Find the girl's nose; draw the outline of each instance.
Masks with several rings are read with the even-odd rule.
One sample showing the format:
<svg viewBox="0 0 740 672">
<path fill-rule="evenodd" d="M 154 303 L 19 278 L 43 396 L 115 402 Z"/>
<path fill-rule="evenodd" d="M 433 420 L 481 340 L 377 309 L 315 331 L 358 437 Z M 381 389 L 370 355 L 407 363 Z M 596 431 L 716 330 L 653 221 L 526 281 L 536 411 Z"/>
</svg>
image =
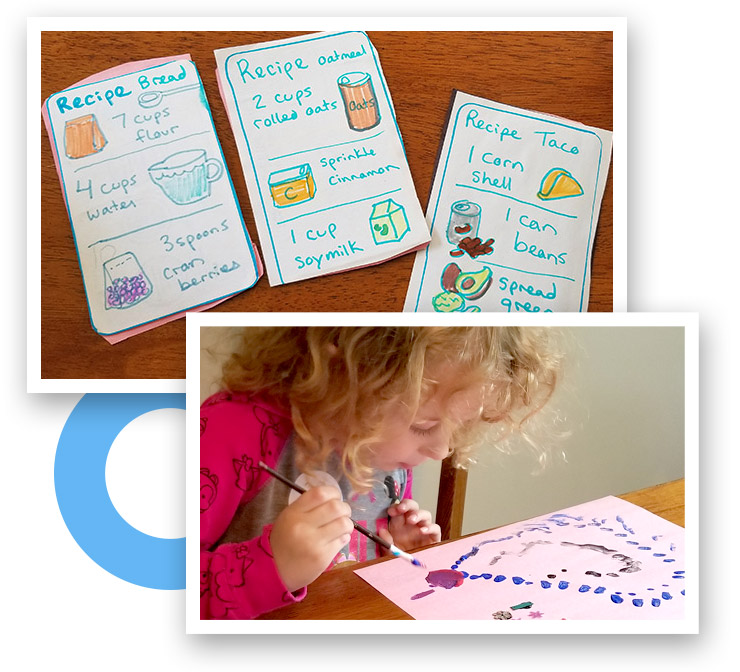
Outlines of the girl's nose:
<svg viewBox="0 0 740 672">
<path fill-rule="evenodd" d="M 422 454 L 429 458 L 436 460 L 442 460 L 449 456 L 452 453 L 447 442 L 436 446 L 427 446 L 422 449 Z"/>
</svg>

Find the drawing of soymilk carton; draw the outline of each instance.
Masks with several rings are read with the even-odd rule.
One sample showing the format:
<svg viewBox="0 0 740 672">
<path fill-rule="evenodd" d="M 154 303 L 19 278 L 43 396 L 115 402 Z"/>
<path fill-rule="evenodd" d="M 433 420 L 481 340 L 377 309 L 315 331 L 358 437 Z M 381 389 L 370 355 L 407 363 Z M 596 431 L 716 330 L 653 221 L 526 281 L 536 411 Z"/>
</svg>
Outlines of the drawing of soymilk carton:
<svg viewBox="0 0 740 672">
<path fill-rule="evenodd" d="M 374 240 L 376 244 L 400 241 L 403 237 L 410 229 L 404 208 L 390 199 L 388 199 L 372 206 L 372 212 L 370 218 L 371 229 Z"/>
<path fill-rule="evenodd" d="M 316 188 L 310 164 L 303 164 L 294 167 L 274 172 L 269 175 L 268 182 L 274 205 L 279 208 L 292 206 L 314 198 L 316 192 Z"/>
</svg>

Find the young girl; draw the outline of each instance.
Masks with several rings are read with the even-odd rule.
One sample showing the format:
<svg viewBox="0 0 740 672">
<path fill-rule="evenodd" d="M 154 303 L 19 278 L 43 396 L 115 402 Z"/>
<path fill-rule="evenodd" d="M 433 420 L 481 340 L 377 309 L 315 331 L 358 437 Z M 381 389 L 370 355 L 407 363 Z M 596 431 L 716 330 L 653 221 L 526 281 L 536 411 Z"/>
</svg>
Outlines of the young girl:
<svg viewBox="0 0 740 672">
<path fill-rule="evenodd" d="M 556 383 L 558 360 L 547 329 L 504 327 L 289 327 L 244 329 L 240 347 L 223 369 L 225 390 L 207 399 L 201 406 L 201 619 L 247 619 L 303 599 L 309 585 L 326 569 L 344 560 L 362 561 L 376 557 L 380 549 L 354 530 L 350 517 L 407 552 L 440 541 L 440 529 L 411 497 L 412 469 L 427 459 L 441 460 L 453 454 L 456 465 L 464 466 L 485 428 L 517 429 L 548 400 Z M 310 489 L 300 496 L 257 466 L 260 461 Z"/>
</svg>

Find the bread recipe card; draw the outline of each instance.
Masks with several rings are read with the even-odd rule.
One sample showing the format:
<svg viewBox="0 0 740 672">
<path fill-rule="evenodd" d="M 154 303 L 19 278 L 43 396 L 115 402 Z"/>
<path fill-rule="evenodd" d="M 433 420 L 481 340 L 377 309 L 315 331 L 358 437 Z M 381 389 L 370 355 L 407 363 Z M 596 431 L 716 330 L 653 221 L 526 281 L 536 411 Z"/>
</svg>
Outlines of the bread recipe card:
<svg viewBox="0 0 740 672">
<path fill-rule="evenodd" d="M 96 331 L 112 343 L 183 314 L 186 310 L 199 309 L 255 285 L 260 273 L 260 264 L 248 235 L 216 134 L 200 77 L 193 62 L 182 56 L 122 65 L 99 74 L 47 98 L 43 112 L 72 226 L 92 324 Z"/>
<path fill-rule="evenodd" d="M 427 210 L 433 242 L 416 256 L 405 305 L 405 311 L 494 311 L 519 312 L 586 311 L 588 304 L 593 244 L 611 156 L 612 133 L 558 117 L 524 110 L 456 91 Z"/>
<path fill-rule="evenodd" d="M 316 33 L 289 39 L 215 51 L 219 83 L 238 146 L 270 285 L 278 285 L 382 262 L 429 244 L 429 231 L 414 188 L 390 96 L 375 49 L 364 32 Z"/>
</svg>

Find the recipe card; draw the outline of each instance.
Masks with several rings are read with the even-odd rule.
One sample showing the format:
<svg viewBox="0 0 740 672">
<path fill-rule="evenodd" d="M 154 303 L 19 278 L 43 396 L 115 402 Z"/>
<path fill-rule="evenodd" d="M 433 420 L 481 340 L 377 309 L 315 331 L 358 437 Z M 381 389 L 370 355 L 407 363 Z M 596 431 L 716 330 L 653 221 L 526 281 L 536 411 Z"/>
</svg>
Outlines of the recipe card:
<svg viewBox="0 0 740 672">
<path fill-rule="evenodd" d="M 183 311 L 205 307 L 254 285 L 260 275 L 259 264 L 244 224 L 197 69 L 186 56 L 127 64 L 98 74 L 46 99 L 43 112 L 71 222 L 93 328 L 112 342 L 183 315 Z"/>
<path fill-rule="evenodd" d="M 416 256 L 405 304 L 405 311 L 488 311 L 525 312 L 586 311 L 588 303 L 592 249 L 611 156 L 612 133 L 556 117 L 509 106 L 456 91 L 427 210 L 433 242 Z"/>
<path fill-rule="evenodd" d="M 427 244 L 431 237 L 414 188 L 388 88 L 375 50 L 364 32 L 310 34 L 296 38 L 215 51 L 220 86 L 238 146 L 270 284 L 278 285 L 382 262 Z"/>
</svg>

